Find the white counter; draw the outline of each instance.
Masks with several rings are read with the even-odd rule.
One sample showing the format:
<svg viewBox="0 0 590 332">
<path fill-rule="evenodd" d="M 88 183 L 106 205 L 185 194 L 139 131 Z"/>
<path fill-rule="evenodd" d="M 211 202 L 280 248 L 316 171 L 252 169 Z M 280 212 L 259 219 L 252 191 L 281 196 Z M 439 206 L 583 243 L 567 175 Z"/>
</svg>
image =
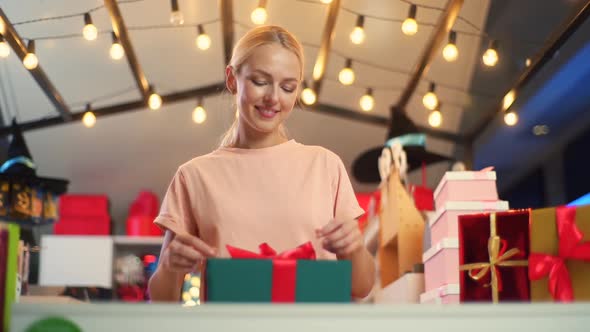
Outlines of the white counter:
<svg viewBox="0 0 590 332">
<path fill-rule="evenodd" d="M 561 305 L 557 304 L 519 304 L 442 306 L 414 305 L 395 306 L 375 305 L 219 305 L 210 304 L 194 307 L 181 307 L 177 305 L 149 304 L 39 304 L 19 303 L 13 307 L 12 332 L 23 331 L 35 321 L 50 316 L 65 317 L 79 325 L 84 332 L 112 331 L 171 332 L 222 331 L 291 332 L 334 331 L 338 332 L 401 331 L 419 332 L 424 331 L 481 332 L 516 331 L 520 332 L 577 331 L 590 331 L 590 304 Z"/>
</svg>

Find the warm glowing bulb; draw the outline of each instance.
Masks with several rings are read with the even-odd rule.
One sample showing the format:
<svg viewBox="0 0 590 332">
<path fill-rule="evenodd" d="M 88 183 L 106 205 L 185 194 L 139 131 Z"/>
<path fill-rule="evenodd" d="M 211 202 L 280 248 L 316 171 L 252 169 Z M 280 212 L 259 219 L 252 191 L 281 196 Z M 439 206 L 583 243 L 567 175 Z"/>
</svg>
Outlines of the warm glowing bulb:
<svg viewBox="0 0 590 332">
<path fill-rule="evenodd" d="M 321 0 L 322 3 L 327 4 L 329 4 L 333 1 L 331 0 Z"/>
<path fill-rule="evenodd" d="M 239 119 L 239 110 L 236 110 L 235 115 L 236 120 L 238 117 Z"/>
<path fill-rule="evenodd" d="M 509 126 L 513 126 L 517 124 L 518 120 L 518 117 L 516 113 L 514 112 L 509 112 L 505 114 L 504 119 L 505 123 Z"/>
<path fill-rule="evenodd" d="M 196 287 L 191 287 L 189 290 L 190 295 L 194 298 L 195 298 L 199 297 L 200 293 L 200 289 Z"/>
<path fill-rule="evenodd" d="M 180 25 L 184 24 L 184 17 L 182 13 L 178 10 L 174 11 L 172 11 L 170 17 L 170 22 L 174 25 Z"/>
<path fill-rule="evenodd" d="M 531 60 L 532 59 L 528 58 L 525 60 L 525 64 L 527 68 L 528 67 L 531 65 Z"/>
<path fill-rule="evenodd" d="M 415 19 L 411 18 L 408 18 L 403 22 L 402 27 L 402 32 L 406 35 L 411 36 L 416 34 L 418 30 L 418 25 Z"/>
<path fill-rule="evenodd" d="M 499 59 L 498 60 L 498 55 L 496 51 L 496 50 L 489 48 L 491 49 L 487 49 L 482 58 L 485 65 L 491 67 L 496 65 Z"/>
<path fill-rule="evenodd" d="M 0 58 L 5 58 L 9 56 L 10 52 L 10 48 L 6 42 L 2 41 L 1 43 L 0 41 Z"/>
<path fill-rule="evenodd" d="M 86 111 L 84 115 L 82 120 L 84 125 L 88 128 L 90 128 L 94 126 L 96 122 L 96 117 L 93 112 L 89 111 Z"/>
<path fill-rule="evenodd" d="M 344 85 L 350 85 L 354 83 L 355 77 L 354 71 L 350 68 L 344 68 L 340 71 L 339 76 L 339 81 Z"/>
<path fill-rule="evenodd" d="M 5 26 L 4 22 L 0 17 L 0 34 L 3 34 L 4 36 L 5 32 Z"/>
<path fill-rule="evenodd" d="M 317 99 L 316 93 L 310 88 L 306 88 L 302 90 L 301 97 L 303 101 L 306 105 L 311 105 L 315 103 Z"/>
<path fill-rule="evenodd" d="M 83 35 L 85 39 L 89 41 L 93 41 L 97 39 L 98 33 L 98 31 L 95 25 L 91 24 L 88 24 L 84 26 L 83 31 Z"/>
<path fill-rule="evenodd" d="M 153 110 L 157 110 L 161 107 L 162 103 L 162 99 L 161 98 L 158 94 L 154 93 L 152 93 L 149 98 L 148 102 L 149 106 L 149 108 Z"/>
<path fill-rule="evenodd" d="M 365 33 L 363 28 L 361 27 L 355 27 L 351 33 L 350 35 L 350 39 L 352 43 L 357 45 L 362 44 L 365 39 Z"/>
<path fill-rule="evenodd" d="M 263 7 L 257 7 L 251 14 L 251 19 L 254 24 L 261 25 L 265 23 L 267 19 L 267 12 L 265 8 Z"/>
<path fill-rule="evenodd" d="M 511 106 L 515 99 L 515 92 L 516 91 L 512 90 L 508 92 L 503 99 L 503 109 L 504 111 L 508 109 Z"/>
<path fill-rule="evenodd" d="M 37 56 L 33 53 L 28 53 L 23 60 L 23 63 L 26 69 L 27 68 L 29 70 L 35 69 L 38 65 L 38 60 Z"/>
<path fill-rule="evenodd" d="M 425 94 L 422 101 L 423 101 L 423 105 L 428 109 L 430 110 L 434 110 L 437 107 L 438 103 L 438 99 L 435 93 L 431 92 L 429 92 Z"/>
<path fill-rule="evenodd" d="M 198 124 L 202 124 L 206 120 L 207 116 L 205 109 L 201 106 L 197 106 L 193 111 L 192 116 L 193 121 Z"/>
<path fill-rule="evenodd" d="M 439 127 L 442 123 L 442 115 L 440 111 L 436 110 L 435 110 L 431 112 L 428 119 L 430 126 L 435 127 Z"/>
<path fill-rule="evenodd" d="M 457 48 L 455 44 L 451 44 L 449 43 L 444 47 L 443 52 L 443 58 L 449 62 L 454 62 L 458 57 L 459 53 Z"/>
<path fill-rule="evenodd" d="M 373 110 L 375 101 L 374 100 L 373 96 L 372 96 L 368 94 L 364 94 L 360 99 L 359 103 L 362 110 L 366 112 Z"/>
<path fill-rule="evenodd" d="M 211 44 L 211 38 L 206 34 L 199 34 L 196 40 L 196 44 L 198 48 L 202 50 L 206 50 L 210 48 Z"/>
<path fill-rule="evenodd" d="M 120 60 L 124 56 L 125 52 L 121 44 L 117 43 L 113 43 L 111 46 L 110 51 L 110 55 L 112 59 L 116 60 Z"/>
</svg>

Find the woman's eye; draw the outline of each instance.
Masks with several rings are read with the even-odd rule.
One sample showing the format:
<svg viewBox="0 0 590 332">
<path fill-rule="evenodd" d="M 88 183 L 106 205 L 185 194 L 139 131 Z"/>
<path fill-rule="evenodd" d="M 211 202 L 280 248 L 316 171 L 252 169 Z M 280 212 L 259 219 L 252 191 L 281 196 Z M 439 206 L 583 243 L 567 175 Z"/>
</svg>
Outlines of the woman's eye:
<svg viewBox="0 0 590 332">
<path fill-rule="evenodd" d="M 293 93 L 295 90 L 295 88 L 291 87 L 283 87 L 283 90 L 288 93 Z"/>
<path fill-rule="evenodd" d="M 266 82 L 264 81 L 256 80 L 252 80 L 253 83 L 258 86 L 262 86 L 266 84 Z"/>
</svg>

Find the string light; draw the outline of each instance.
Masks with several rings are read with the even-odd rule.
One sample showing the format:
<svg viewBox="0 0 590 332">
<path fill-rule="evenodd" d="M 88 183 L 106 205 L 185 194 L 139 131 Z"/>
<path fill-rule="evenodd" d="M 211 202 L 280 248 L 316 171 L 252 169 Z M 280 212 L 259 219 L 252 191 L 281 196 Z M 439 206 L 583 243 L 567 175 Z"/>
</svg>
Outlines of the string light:
<svg viewBox="0 0 590 332">
<path fill-rule="evenodd" d="M 528 57 L 525 61 L 525 66 L 528 67 L 531 65 L 531 59 L 529 58 Z"/>
<path fill-rule="evenodd" d="M 184 17 L 182 13 L 179 9 L 178 2 L 178 0 L 171 0 L 171 9 L 170 22 L 174 25 L 180 25 L 184 24 Z"/>
<path fill-rule="evenodd" d="M 317 97 L 315 91 L 309 87 L 308 87 L 306 82 L 304 80 L 303 82 L 303 89 L 301 93 L 301 98 L 304 104 L 309 105 L 313 105 L 317 101 Z"/>
<path fill-rule="evenodd" d="M 511 111 L 512 112 L 509 112 L 504 115 L 504 119 L 505 123 L 509 126 L 513 126 L 517 124 L 518 122 L 518 116 L 515 112 Z"/>
<path fill-rule="evenodd" d="M 435 83 L 431 82 L 430 85 L 429 90 L 423 97 L 423 104 L 426 108 L 430 110 L 434 110 L 436 109 L 439 102 L 438 99 L 437 95 L 435 93 L 436 86 Z"/>
<path fill-rule="evenodd" d="M 201 50 L 206 50 L 210 48 L 211 44 L 211 39 L 205 32 L 203 27 L 200 23 L 197 27 L 198 35 L 195 42 L 196 42 L 197 47 Z"/>
<path fill-rule="evenodd" d="M 514 90 L 510 90 L 505 96 L 503 99 L 503 109 L 504 111 L 508 110 L 514 101 L 515 99 L 515 92 Z"/>
<path fill-rule="evenodd" d="M 83 124 L 88 128 L 92 128 L 95 125 L 96 121 L 96 117 L 92 111 L 89 103 L 86 105 L 86 109 L 82 119 Z"/>
<path fill-rule="evenodd" d="M 411 36 L 415 35 L 418 31 L 418 25 L 416 19 L 417 7 L 414 3 L 410 7 L 408 17 L 404 21 L 402 25 L 402 32 L 406 35 Z"/>
<path fill-rule="evenodd" d="M 442 122 L 442 114 L 440 111 L 440 104 L 439 107 L 431 112 L 428 118 L 428 122 L 431 127 L 437 128 L 441 126 Z"/>
<path fill-rule="evenodd" d="M 161 108 L 162 102 L 161 96 L 156 93 L 152 87 L 149 88 L 151 89 L 149 89 L 151 93 L 148 100 L 148 105 L 151 110 L 157 110 Z"/>
<path fill-rule="evenodd" d="M 355 78 L 355 74 L 351 67 L 352 65 L 352 60 L 350 59 L 346 59 L 345 65 L 343 69 L 340 71 L 339 76 L 339 81 L 344 85 L 350 85 L 354 83 Z"/>
<path fill-rule="evenodd" d="M 257 25 L 261 25 L 265 23 L 267 19 L 268 16 L 266 8 L 266 0 L 259 0 L 259 3 L 257 8 L 252 11 L 251 15 L 251 19 L 253 23 Z"/>
<path fill-rule="evenodd" d="M 29 40 L 27 48 L 27 53 L 23 59 L 23 63 L 26 69 L 31 70 L 35 69 L 38 65 L 38 59 L 35 53 L 35 41 L 33 40 Z"/>
<path fill-rule="evenodd" d="M 125 51 L 120 43 L 118 38 L 114 32 L 111 33 L 112 37 L 112 44 L 110 50 L 110 55 L 112 59 L 116 60 L 120 60 L 125 55 Z"/>
<path fill-rule="evenodd" d="M 488 48 L 482 57 L 483 63 L 487 66 L 492 67 L 496 65 L 499 59 L 497 51 L 498 47 L 498 43 L 497 40 L 492 40 Z"/>
<path fill-rule="evenodd" d="M 10 52 L 10 48 L 6 41 L 5 42 L 4 38 L 2 34 L 0 34 L 0 58 L 6 58 L 9 56 Z"/>
<path fill-rule="evenodd" d="M 364 16 L 362 15 L 358 15 L 356 25 L 350 35 L 350 39 L 353 44 L 359 45 L 363 43 L 366 37 L 364 29 Z"/>
<path fill-rule="evenodd" d="M 97 39 L 98 33 L 98 31 L 96 27 L 93 23 L 91 18 L 90 13 L 85 13 L 84 16 L 84 22 L 85 24 L 83 30 L 83 35 L 85 39 L 89 41 L 93 41 Z"/>
<path fill-rule="evenodd" d="M 197 105 L 193 111 L 192 116 L 193 121 L 198 124 L 200 124 L 204 123 L 207 117 L 207 115 L 206 111 L 202 105 L 202 98 L 199 98 Z"/>
<path fill-rule="evenodd" d="M 359 103 L 360 106 L 363 111 L 368 112 L 372 111 L 374 107 L 375 103 L 373 95 L 373 89 L 371 88 L 367 88 L 366 93 L 360 98 Z"/>
<path fill-rule="evenodd" d="M 454 31 L 450 31 L 447 45 L 444 47 L 443 52 L 443 56 L 446 61 L 451 62 L 455 61 L 458 57 L 459 53 L 457 48 L 456 45 L 456 32 Z"/>
<path fill-rule="evenodd" d="M 327 4 L 331 4 L 332 2 L 332 0 L 321 0 L 322 3 Z"/>
</svg>

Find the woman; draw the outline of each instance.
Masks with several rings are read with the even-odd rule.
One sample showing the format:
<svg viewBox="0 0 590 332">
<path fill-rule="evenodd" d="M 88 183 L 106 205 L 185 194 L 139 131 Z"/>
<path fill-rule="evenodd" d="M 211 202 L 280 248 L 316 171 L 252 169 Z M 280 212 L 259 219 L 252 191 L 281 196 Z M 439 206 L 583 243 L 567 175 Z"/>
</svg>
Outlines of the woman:
<svg viewBox="0 0 590 332">
<path fill-rule="evenodd" d="M 160 213 L 154 222 L 166 230 L 159 266 L 149 282 L 150 297 L 155 301 L 179 301 L 183 275 L 195 269 L 204 257 L 228 257 L 225 244 L 255 251 L 260 243 L 267 242 L 279 252 L 312 240 L 318 259 L 347 259 L 352 261 L 352 297 L 359 298 L 367 296 L 373 285 L 375 272 L 373 258 L 365 248 L 356 221 L 364 212 L 358 204 L 343 163 L 337 155 L 321 147 L 302 145 L 286 137 L 284 123 L 292 112 L 301 88 L 304 64 L 302 45 L 288 31 L 276 26 L 262 26 L 249 31 L 235 46 L 230 64 L 226 67 L 226 87 L 235 97 L 240 115 L 225 136 L 220 147 L 212 153 L 195 158 L 179 167 L 163 200 Z"/>
</svg>

